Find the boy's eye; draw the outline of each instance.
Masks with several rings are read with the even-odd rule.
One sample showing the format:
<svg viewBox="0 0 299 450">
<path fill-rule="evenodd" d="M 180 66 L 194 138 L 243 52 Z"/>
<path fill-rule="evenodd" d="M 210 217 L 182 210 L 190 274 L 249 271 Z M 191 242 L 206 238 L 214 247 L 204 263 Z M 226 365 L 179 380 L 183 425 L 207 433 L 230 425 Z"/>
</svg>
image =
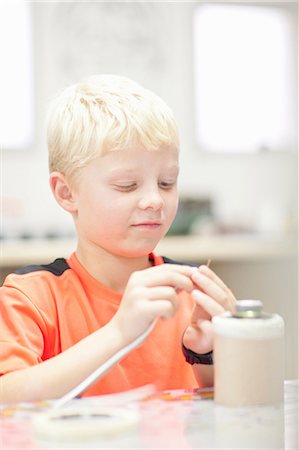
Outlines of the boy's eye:
<svg viewBox="0 0 299 450">
<path fill-rule="evenodd" d="M 174 181 L 169 182 L 163 181 L 162 180 L 159 184 L 159 187 L 166 190 L 169 189 L 170 189 L 175 186 L 176 182 Z"/>
<path fill-rule="evenodd" d="M 137 186 L 137 184 L 135 183 L 132 183 L 128 184 L 118 184 L 114 185 L 114 188 L 120 191 L 127 192 L 134 190 Z"/>
</svg>

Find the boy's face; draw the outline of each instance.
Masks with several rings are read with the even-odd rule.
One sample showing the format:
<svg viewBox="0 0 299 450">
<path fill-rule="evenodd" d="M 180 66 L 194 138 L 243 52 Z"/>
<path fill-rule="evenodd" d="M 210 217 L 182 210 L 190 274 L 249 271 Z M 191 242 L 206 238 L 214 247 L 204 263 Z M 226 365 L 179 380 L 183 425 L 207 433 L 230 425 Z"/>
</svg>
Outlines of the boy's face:
<svg viewBox="0 0 299 450">
<path fill-rule="evenodd" d="M 76 211 L 74 216 L 80 243 L 94 246 L 112 254 L 129 257 L 145 256 L 152 251 L 168 230 L 176 214 L 178 202 L 177 186 L 178 166 L 178 153 L 174 148 L 166 147 L 156 151 L 148 151 L 139 147 L 133 147 L 125 150 L 108 152 L 89 163 L 87 167 L 83 169 L 76 186 L 74 196 L 76 204 Z"/>
</svg>

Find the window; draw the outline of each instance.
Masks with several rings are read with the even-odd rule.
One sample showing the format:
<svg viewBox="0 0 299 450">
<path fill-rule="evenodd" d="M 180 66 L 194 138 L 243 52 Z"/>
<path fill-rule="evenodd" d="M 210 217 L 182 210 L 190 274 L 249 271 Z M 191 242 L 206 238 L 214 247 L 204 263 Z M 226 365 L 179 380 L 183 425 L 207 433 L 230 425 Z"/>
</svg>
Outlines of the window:
<svg viewBox="0 0 299 450">
<path fill-rule="evenodd" d="M 253 5 L 203 4 L 195 8 L 194 25 L 195 100 L 196 114 L 196 138 L 200 148 L 210 152 L 246 153 L 266 150 L 279 151 L 292 148 L 296 145 L 296 82 L 295 67 L 292 44 L 292 22 L 290 12 L 282 7 Z"/>
<path fill-rule="evenodd" d="M 22 2 L 0 2 L 0 9 L 1 24 L 0 29 L 0 58 L 1 62 L 0 81 L 1 100 L 0 105 L 0 141 L 1 149 L 7 150 L 16 149 L 24 149 L 29 147 L 33 139 L 33 96 L 32 63 L 31 19 L 30 14 L 30 5 Z"/>
</svg>

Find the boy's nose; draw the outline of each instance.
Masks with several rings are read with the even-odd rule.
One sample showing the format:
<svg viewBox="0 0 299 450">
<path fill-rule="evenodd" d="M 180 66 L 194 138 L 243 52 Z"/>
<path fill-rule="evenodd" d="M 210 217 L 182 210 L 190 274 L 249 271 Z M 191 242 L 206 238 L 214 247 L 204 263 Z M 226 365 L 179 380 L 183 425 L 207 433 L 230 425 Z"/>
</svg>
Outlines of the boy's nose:
<svg viewBox="0 0 299 450">
<path fill-rule="evenodd" d="M 158 190 L 147 192 L 146 192 L 139 201 L 138 205 L 140 209 L 150 209 L 157 210 L 161 209 L 164 203 L 164 201 Z"/>
</svg>

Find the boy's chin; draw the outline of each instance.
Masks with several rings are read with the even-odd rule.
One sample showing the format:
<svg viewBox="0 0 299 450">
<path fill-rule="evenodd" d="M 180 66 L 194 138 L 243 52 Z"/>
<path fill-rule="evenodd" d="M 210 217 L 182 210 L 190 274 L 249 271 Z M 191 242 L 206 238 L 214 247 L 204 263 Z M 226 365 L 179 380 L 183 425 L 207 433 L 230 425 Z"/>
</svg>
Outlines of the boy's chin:
<svg viewBox="0 0 299 450">
<path fill-rule="evenodd" d="M 122 251 L 118 253 L 118 256 L 127 258 L 132 259 L 137 258 L 148 257 L 148 255 L 154 251 L 155 247 L 151 246 L 147 247 L 145 247 L 138 249 L 131 249 L 127 251 Z"/>
</svg>

